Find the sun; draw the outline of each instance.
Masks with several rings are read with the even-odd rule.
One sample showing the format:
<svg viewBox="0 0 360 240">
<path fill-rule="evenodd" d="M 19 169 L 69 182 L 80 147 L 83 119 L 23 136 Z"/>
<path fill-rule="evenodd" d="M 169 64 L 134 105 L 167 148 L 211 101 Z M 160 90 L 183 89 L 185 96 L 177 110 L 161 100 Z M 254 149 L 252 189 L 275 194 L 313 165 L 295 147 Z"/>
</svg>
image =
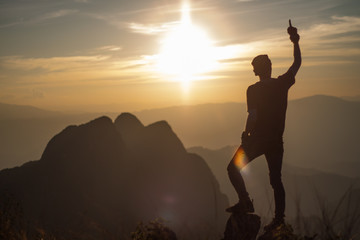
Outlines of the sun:
<svg viewBox="0 0 360 240">
<path fill-rule="evenodd" d="M 211 40 L 203 30 L 192 24 L 189 5 L 184 3 L 181 11 L 182 15 L 180 24 L 167 35 L 163 40 L 159 56 L 158 57 L 158 70 L 162 73 L 170 76 L 173 80 L 182 82 L 184 85 L 188 85 L 192 81 L 201 78 L 201 74 L 208 72 L 215 69 L 217 64 L 215 56 L 215 49 Z"/>
</svg>

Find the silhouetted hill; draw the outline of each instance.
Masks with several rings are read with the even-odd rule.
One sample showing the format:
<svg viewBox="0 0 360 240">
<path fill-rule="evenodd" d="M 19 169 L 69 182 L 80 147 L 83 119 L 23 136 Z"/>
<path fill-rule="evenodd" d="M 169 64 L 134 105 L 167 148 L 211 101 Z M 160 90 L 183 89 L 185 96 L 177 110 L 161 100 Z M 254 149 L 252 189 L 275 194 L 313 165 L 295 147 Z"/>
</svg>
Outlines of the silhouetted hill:
<svg viewBox="0 0 360 240">
<path fill-rule="evenodd" d="M 114 123 L 117 128 L 118 132 L 126 139 L 127 139 L 128 144 L 132 144 L 128 141 L 131 141 L 133 137 L 134 140 L 137 138 L 137 133 L 138 133 L 144 129 L 144 125 L 133 115 L 129 113 L 123 113 L 117 117 Z"/>
<path fill-rule="evenodd" d="M 73 124 L 80 124 L 91 120 L 100 115 L 92 113 L 86 114 L 63 114 L 59 112 L 54 112 L 26 106 L 11 105 L 3 103 L 0 109 L 0 169 L 17 166 L 21 165 L 30 159 L 34 160 L 39 159 L 46 146 L 49 139 L 68 125 Z"/>
<path fill-rule="evenodd" d="M 187 153 L 180 140 L 164 120 L 144 127 L 136 117 L 130 114 L 121 114 L 114 123 L 107 117 L 98 118 L 88 123 L 77 126 L 69 126 L 50 140 L 40 160 L 27 163 L 20 167 L 0 171 L 0 196 L 13 196 L 13 202 L 18 202 L 23 209 L 24 222 L 30 223 L 23 229 L 32 234 L 40 229 L 61 239 L 119 239 L 129 235 L 139 221 L 146 221 L 160 217 L 166 220 L 169 225 L 180 236 L 193 239 L 200 234 L 206 234 L 216 237 L 222 232 L 226 219 L 224 210 L 228 205 L 228 200 L 220 191 L 216 179 L 203 159 L 197 155 Z M 2 216 L 17 215 L 11 209 Z M 0 197 L 0 205 L 6 203 L 3 197 Z"/>
<path fill-rule="evenodd" d="M 145 127 L 135 116 L 129 113 L 124 113 L 117 117 L 115 121 L 115 125 L 123 137 L 126 145 L 133 151 L 138 151 L 139 147 L 146 148 L 141 150 L 146 152 L 148 147 L 149 148 L 161 151 L 165 150 L 172 153 L 182 154 L 187 153 L 181 141 L 172 130 L 168 123 L 165 121 L 159 121 L 151 124 Z M 144 144 L 146 143 L 151 143 L 151 145 Z"/>
<path fill-rule="evenodd" d="M 360 102 L 360 95 L 357 95 L 353 96 L 346 96 L 342 97 L 342 99 L 350 101 L 353 101 Z"/>
</svg>

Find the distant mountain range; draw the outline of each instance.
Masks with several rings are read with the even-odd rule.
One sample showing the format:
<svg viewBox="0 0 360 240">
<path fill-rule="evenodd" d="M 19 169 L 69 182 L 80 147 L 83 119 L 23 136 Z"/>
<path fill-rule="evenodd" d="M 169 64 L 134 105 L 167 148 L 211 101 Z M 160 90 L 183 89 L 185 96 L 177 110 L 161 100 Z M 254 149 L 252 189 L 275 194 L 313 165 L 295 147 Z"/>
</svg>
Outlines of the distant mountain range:
<svg viewBox="0 0 360 240">
<path fill-rule="evenodd" d="M 359 125 L 360 119 L 360 102 L 348 101 L 334 97 L 318 95 L 311 97 L 295 100 L 289 102 L 284 140 L 285 140 L 285 161 L 290 164 L 304 168 L 312 168 L 345 176 L 360 177 L 360 163 L 359 159 L 360 153 L 359 143 L 360 129 Z M 211 149 L 217 149 L 230 145 L 239 145 L 240 137 L 244 127 L 247 113 L 245 103 L 224 103 L 220 104 L 206 104 L 190 106 L 183 106 L 146 110 L 134 113 L 145 125 L 160 120 L 166 120 L 172 127 L 186 147 L 200 146 Z M 17 111 L 15 106 L 12 111 L 4 111 L 4 105 L 0 105 L 0 113 L 7 112 L 7 114 L 0 114 L 0 168 L 12 167 L 23 163 L 29 159 L 38 159 L 46 145 L 49 138 L 69 124 L 80 124 L 94 118 L 98 114 L 74 114 L 46 113 L 27 107 L 27 111 Z M 7 106 L 8 110 L 14 106 Z"/>
<path fill-rule="evenodd" d="M 1 120 L 8 119 L 13 119 L 11 120 L 20 119 L 38 119 L 52 117 L 58 117 L 62 115 L 64 115 L 60 112 L 45 110 L 38 108 L 30 106 L 16 105 L 0 103 L 0 118 Z"/>
<path fill-rule="evenodd" d="M 227 216 L 224 210 L 229 205 L 227 197 L 220 192 L 218 182 L 204 160 L 196 154 L 188 153 L 180 140 L 165 120 L 145 126 L 132 114 L 125 113 L 117 117 L 114 123 L 107 117 L 98 118 L 85 124 L 68 126 L 49 141 L 39 161 L 26 162 L 23 166 L 0 171 L 0 236 L 7 234 L 23 234 L 30 239 L 91 239 L 127 239 L 140 220 L 146 222 L 160 217 L 174 230 L 181 239 L 198 239 L 198 236 L 209 236 L 209 239 L 216 239 L 222 234 Z"/>
<path fill-rule="evenodd" d="M 347 101 L 336 97 L 319 95 L 296 100 L 289 101 L 284 138 L 285 146 L 285 161 L 289 164 L 303 168 L 313 168 L 346 176 L 360 177 L 360 150 L 359 146 L 360 126 L 360 102 Z M 187 147 L 200 146 L 211 149 L 217 149 L 227 146 L 239 145 L 241 133 L 244 128 L 247 115 L 245 103 L 225 103 L 223 104 L 207 104 L 203 105 L 175 107 L 164 109 L 142 111 L 135 114 L 144 122 L 151 122 L 155 118 L 166 119 L 177 133 Z"/>
</svg>

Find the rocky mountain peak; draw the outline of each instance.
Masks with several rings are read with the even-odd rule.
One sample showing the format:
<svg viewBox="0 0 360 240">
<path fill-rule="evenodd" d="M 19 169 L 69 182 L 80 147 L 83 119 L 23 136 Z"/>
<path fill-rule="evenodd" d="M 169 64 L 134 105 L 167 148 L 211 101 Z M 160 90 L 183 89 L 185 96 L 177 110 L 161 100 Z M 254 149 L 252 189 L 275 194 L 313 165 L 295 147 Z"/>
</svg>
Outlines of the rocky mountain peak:
<svg viewBox="0 0 360 240">
<path fill-rule="evenodd" d="M 112 145 L 116 145 L 118 149 L 121 149 L 124 144 L 112 121 L 109 117 L 103 116 L 86 123 L 78 126 L 73 125 L 66 128 L 50 140 L 42 155 L 41 160 L 51 159 L 53 161 L 57 159 L 64 161 L 80 159 L 89 159 L 93 153 L 94 149 L 101 150 L 101 152 L 106 152 Z"/>
</svg>

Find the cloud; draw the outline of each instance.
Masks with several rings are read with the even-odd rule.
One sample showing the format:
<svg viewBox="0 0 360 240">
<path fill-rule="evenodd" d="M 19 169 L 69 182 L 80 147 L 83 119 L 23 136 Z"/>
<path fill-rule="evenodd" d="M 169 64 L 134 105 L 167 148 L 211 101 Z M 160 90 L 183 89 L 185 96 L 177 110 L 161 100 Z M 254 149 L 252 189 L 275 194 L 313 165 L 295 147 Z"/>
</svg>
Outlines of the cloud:
<svg viewBox="0 0 360 240">
<path fill-rule="evenodd" d="M 120 76 L 135 76 L 137 70 L 139 75 L 146 71 L 151 71 L 155 61 L 143 56 L 157 53 L 143 50 L 138 43 L 145 45 L 155 42 L 145 41 L 155 36 L 170 31 L 180 23 L 173 19 L 180 19 L 179 4 L 172 4 L 168 6 L 162 6 L 147 4 L 140 8 L 124 7 L 117 12 L 108 6 L 101 10 L 86 8 L 81 8 L 82 4 L 75 4 L 74 2 L 86 3 L 88 1 L 74 0 L 72 5 L 61 5 L 61 9 L 55 11 L 49 10 L 57 8 L 48 8 L 45 14 L 15 23 L 0 26 L 7 27 L 18 24 L 33 24 L 48 21 L 53 19 L 62 18 L 79 13 L 83 17 L 98 19 L 100 23 L 97 27 L 104 26 L 104 22 L 128 31 L 123 32 L 119 41 L 101 42 L 99 48 L 94 44 L 92 49 L 85 51 L 81 50 L 80 56 L 39 58 L 26 58 L 19 56 L 11 56 L 0 58 L 2 66 L 11 69 L 63 76 L 72 74 L 84 78 L 97 71 L 95 75 L 99 79 L 103 73 L 106 79 L 109 74 L 113 77 Z M 224 40 L 224 35 L 213 30 L 213 35 L 218 34 L 219 39 L 217 48 L 220 56 L 218 60 L 222 66 L 236 68 L 237 64 L 245 62 L 258 54 L 267 53 L 274 58 L 285 63 L 291 61 L 292 55 L 292 46 L 284 28 L 280 29 L 279 26 L 263 27 L 262 25 L 255 29 L 246 30 L 251 21 L 239 21 L 247 16 L 244 12 L 251 11 L 265 11 L 269 6 L 288 5 L 288 1 L 226 1 L 228 8 L 216 8 L 217 1 L 194 2 L 194 19 L 209 11 L 200 7 L 205 6 L 213 9 L 214 13 L 219 12 L 218 19 L 225 20 L 210 22 L 204 21 L 202 25 L 210 24 L 209 28 L 216 29 L 229 27 L 229 33 Z M 313 66 L 320 64 L 339 63 L 347 64 L 353 61 L 347 57 L 360 55 L 358 44 L 360 40 L 360 17 L 342 16 L 334 16 L 327 19 L 322 18 L 322 23 L 315 23 L 307 22 L 306 29 L 301 27 L 301 21 L 299 21 L 299 31 L 301 35 L 301 47 L 309 62 L 303 62 Z M 132 34 L 150 35 L 149 38 Z M 344 59 L 336 59 L 332 56 L 344 57 Z M 260 15 L 257 24 L 263 20 Z M 231 38 L 233 42 L 226 41 Z M 240 20 L 235 22 L 235 17 Z M 308 7 L 309 3 L 303 3 Z M 217 14 L 205 14 L 211 16 Z"/>
<path fill-rule="evenodd" d="M 304 33 L 310 36 L 318 37 L 329 36 L 342 33 L 354 32 L 355 31 L 360 33 L 360 17 L 348 16 L 332 16 L 331 19 L 331 23 L 325 23 L 313 25 L 310 29 L 306 30 L 305 31 Z"/>
<path fill-rule="evenodd" d="M 97 55 L 99 56 L 80 56 L 62 57 L 40 58 L 26 58 L 18 56 L 1 57 L 0 60 L 2 67 L 10 69 L 17 69 L 25 71 L 37 70 L 41 70 L 45 72 L 66 71 L 70 71 L 86 69 L 103 63 L 110 57 L 106 56 Z"/>
<path fill-rule="evenodd" d="M 342 16 L 334 16 L 329 19 L 328 23 L 319 23 L 311 25 L 307 28 L 303 29 L 299 25 L 299 33 L 301 37 L 300 44 L 303 55 L 303 66 L 345 66 L 359 62 L 360 54 L 359 41 L 360 43 L 360 17 Z M 239 69 L 250 68 L 249 62 L 255 56 L 261 54 L 268 54 L 274 63 L 273 68 L 285 68 L 290 66 L 292 62 L 292 45 L 286 32 L 282 29 L 265 29 L 259 35 L 267 37 L 260 40 L 249 39 L 247 42 L 239 43 L 235 42 L 216 47 L 222 57 L 218 59 L 222 66 L 222 71 L 225 70 L 231 71 L 235 69 Z"/>
<path fill-rule="evenodd" d="M 343 17 L 333 16 L 331 19 L 331 23 L 321 24 L 316 24 L 307 29 L 300 32 L 304 43 L 304 47 L 306 50 L 308 56 L 330 56 L 345 57 L 360 56 L 360 51 L 358 43 L 360 42 L 360 17 L 356 17 L 344 16 Z"/>
<path fill-rule="evenodd" d="M 137 33 L 149 35 L 153 35 L 161 33 L 170 31 L 171 30 L 180 23 L 176 21 L 177 22 L 173 22 L 161 24 L 148 24 L 134 23 L 130 23 L 129 22 L 128 27 L 132 32 Z"/>
<path fill-rule="evenodd" d="M 99 50 L 112 51 L 120 51 L 122 48 L 118 46 L 112 45 L 108 45 L 110 46 L 105 46 L 98 48 Z"/>
<path fill-rule="evenodd" d="M 306 56 L 341 56 L 346 57 L 359 55 L 360 51 L 358 43 L 360 42 L 360 17 L 344 16 L 340 17 L 336 16 L 332 16 L 328 22 L 329 23 L 322 23 L 314 24 L 303 30 L 300 25 L 298 31 L 301 37 L 300 40 L 301 47 L 306 50 Z M 254 49 L 282 49 L 290 44 L 288 37 L 283 30 L 265 30 L 265 34 L 260 34 L 268 37 L 262 41 L 250 42 L 248 43 L 254 46 Z M 283 55 L 284 51 L 279 51 L 279 55 Z"/>
<path fill-rule="evenodd" d="M 3 24 L 0 25 L 0 29 L 3 28 L 7 28 L 16 26 L 21 25 L 27 25 L 38 24 L 48 20 L 57 18 L 64 17 L 69 15 L 74 14 L 78 12 L 78 10 L 72 9 L 60 9 L 60 10 L 49 12 L 40 16 L 33 16 L 26 18 L 22 18 L 19 20 L 14 21 L 9 23 Z"/>
<path fill-rule="evenodd" d="M 109 10 L 99 11 L 92 11 L 84 12 L 83 14 L 91 18 L 95 19 L 100 20 L 108 24 L 116 27 L 120 29 L 130 29 L 131 32 L 145 34 L 155 34 L 169 30 L 173 25 L 177 23 L 176 21 L 169 21 L 169 19 L 173 19 L 175 15 L 180 17 L 179 12 L 179 6 L 172 5 L 172 7 L 159 5 L 161 6 L 136 9 L 128 9 L 120 8 L 120 11 L 114 12 Z"/>
<path fill-rule="evenodd" d="M 80 86 L 86 84 L 97 85 L 102 86 L 113 82 L 117 84 L 134 84 L 154 82 L 160 80 L 152 79 L 149 75 L 150 70 L 149 61 L 145 61 L 140 58 L 123 58 L 115 59 L 110 55 L 96 55 L 92 56 L 80 56 L 62 57 L 40 58 L 27 58 L 19 56 L 0 57 L 0 64 L 2 71 L 2 78 L 10 85 L 18 86 L 24 84 L 30 84 L 37 87 L 48 86 Z M 11 78 L 11 81 L 6 81 Z"/>
<path fill-rule="evenodd" d="M 359 44 L 360 40 L 360 17 L 348 16 L 333 16 L 325 23 L 315 23 L 303 29 L 299 26 L 299 32 L 301 36 L 300 44 L 303 55 L 303 67 L 324 66 L 333 66 L 337 67 L 350 65 L 359 62 L 360 52 Z M 237 42 L 223 45 L 219 45 L 215 47 L 218 56 L 217 60 L 221 65 L 220 72 L 223 71 L 243 70 L 251 67 L 249 63 L 254 56 L 266 53 L 274 60 L 274 68 L 286 68 L 290 66 L 292 62 L 292 44 L 285 30 L 276 28 L 274 29 L 264 29 L 260 35 L 267 37 L 259 40 L 250 39 L 246 42 L 241 43 Z M 154 65 L 155 60 L 148 58 L 143 61 L 147 61 Z M 216 76 L 216 71 L 208 75 L 210 76 Z M 152 26 L 148 26 L 150 30 Z"/>
<path fill-rule="evenodd" d="M 77 11 L 79 10 L 69 9 L 62 9 L 52 12 L 50 12 L 45 14 L 39 18 L 33 21 L 37 22 L 40 22 L 45 20 L 57 18 L 66 16 L 72 14 L 79 12 Z"/>
</svg>

